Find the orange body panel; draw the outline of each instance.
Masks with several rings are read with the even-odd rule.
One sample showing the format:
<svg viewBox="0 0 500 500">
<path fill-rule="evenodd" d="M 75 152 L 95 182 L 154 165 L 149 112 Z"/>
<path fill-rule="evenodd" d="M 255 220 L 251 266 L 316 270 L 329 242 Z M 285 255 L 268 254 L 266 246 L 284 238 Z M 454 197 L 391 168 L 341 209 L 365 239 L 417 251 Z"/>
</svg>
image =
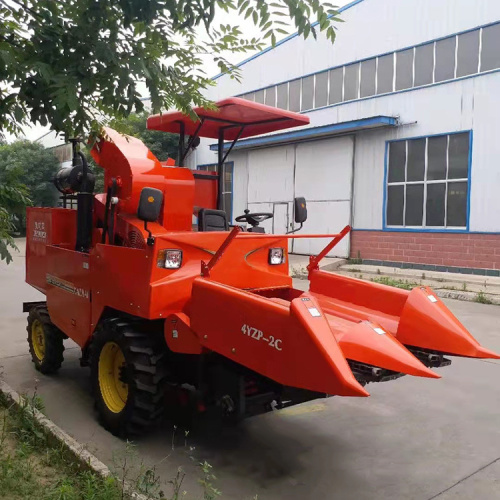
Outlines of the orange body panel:
<svg viewBox="0 0 500 500">
<path fill-rule="evenodd" d="M 37 208 L 27 207 L 27 226 L 26 231 L 28 242 L 26 249 L 26 281 L 41 291 L 46 291 L 46 280 L 47 266 L 46 249 L 47 245 L 57 245 L 67 248 L 73 248 L 76 240 L 76 210 L 64 209 Z"/>
<path fill-rule="evenodd" d="M 51 245 L 46 247 L 47 272 L 46 277 L 47 289 L 46 287 L 47 305 L 51 319 L 55 325 L 82 347 L 87 343 L 90 329 L 91 303 L 91 280 L 90 257 L 86 254 Z"/>
<path fill-rule="evenodd" d="M 194 212 L 197 215 L 199 208 L 215 209 L 217 204 L 217 177 L 215 172 L 203 172 L 204 178 L 197 178 L 195 173 L 195 179 Z"/>
<path fill-rule="evenodd" d="M 194 282 L 191 309 L 191 326 L 204 346 L 225 356 L 282 384 L 320 392 L 350 396 L 364 396 L 368 395 L 355 379 L 328 325 L 324 316 L 313 317 L 308 310 L 316 305 L 314 299 L 306 296 L 295 299 L 288 306 L 257 295 L 201 278 Z M 310 369 L 304 367 L 304 359 Z"/>
<path fill-rule="evenodd" d="M 183 313 L 177 313 L 169 316 L 165 322 L 164 329 L 165 340 L 169 348 L 172 352 L 188 354 L 201 354 L 203 350 L 202 345 L 198 337 L 191 328 L 189 316 Z"/>
</svg>

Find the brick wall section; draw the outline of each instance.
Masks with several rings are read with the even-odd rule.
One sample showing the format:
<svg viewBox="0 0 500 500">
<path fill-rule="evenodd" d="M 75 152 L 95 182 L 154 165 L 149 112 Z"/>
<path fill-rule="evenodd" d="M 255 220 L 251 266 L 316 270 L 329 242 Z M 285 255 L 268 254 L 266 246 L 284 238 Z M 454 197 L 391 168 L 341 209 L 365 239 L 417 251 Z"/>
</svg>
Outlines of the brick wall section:
<svg viewBox="0 0 500 500">
<path fill-rule="evenodd" d="M 454 267 L 488 269 L 500 270 L 500 234 L 461 234 L 439 233 L 414 233 L 379 231 L 360 231 L 352 230 L 350 258 L 358 258 L 359 256 L 363 259 L 437 265 Z"/>
</svg>

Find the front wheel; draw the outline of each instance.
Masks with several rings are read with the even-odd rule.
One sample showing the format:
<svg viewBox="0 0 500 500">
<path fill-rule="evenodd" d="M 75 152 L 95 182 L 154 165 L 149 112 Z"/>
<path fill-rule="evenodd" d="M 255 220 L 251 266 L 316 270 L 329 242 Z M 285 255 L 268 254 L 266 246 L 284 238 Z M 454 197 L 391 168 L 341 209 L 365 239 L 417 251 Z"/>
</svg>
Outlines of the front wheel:
<svg viewBox="0 0 500 500">
<path fill-rule="evenodd" d="M 162 416 L 165 406 L 166 373 L 165 364 L 165 345 L 153 333 L 141 331 L 140 324 L 119 318 L 113 318 L 103 322 L 98 328 L 91 346 L 91 376 L 97 411 L 104 427 L 114 434 L 120 436 L 137 435 L 156 422 Z"/>
<path fill-rule="evenodd" d="M 64 336 L 60 330 L 51 322 L 47 308 L 43 306 L 32 307 L 29 313 L 27 330 L 28 334 L 27 338 L 32 359 L 36 369 L 44 374 L 51 374 L 57 372 L 62 365 L 64 347 L 63 342 Z"/>
</svg>

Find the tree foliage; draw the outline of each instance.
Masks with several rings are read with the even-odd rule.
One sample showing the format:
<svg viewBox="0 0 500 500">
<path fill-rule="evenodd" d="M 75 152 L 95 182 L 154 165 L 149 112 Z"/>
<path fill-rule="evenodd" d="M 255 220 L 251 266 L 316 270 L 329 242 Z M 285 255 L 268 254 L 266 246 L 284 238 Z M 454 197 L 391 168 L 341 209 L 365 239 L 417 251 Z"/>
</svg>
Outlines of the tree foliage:
<svg viewBox="0 0 500 500">
<path fill-rule="evenodd" d="M 321 31 L 333 42 L 335 35 L 335 23 L 340 20 L 334 6 L 319 0 L 275 0 L 271 2 L 260 0 L 0 0 L 0 131 L 15 133 L 28 121 L 50 126 L 55 131 L 71 136 L 85 135 L 92 130 L 97 131 L 106 117 L 124 118 L 133 112 L 142 112 L 140 85 L 145 84 L 151 97 L 152 109 L 154 113 L 173 107 L 189 112 L 192 106 L 209 105 L 202 91 L 213 83 L 203 69 L 204 58 L 211 57 L 222 71 L 238 78 L 238 70 L 225 59 L 224 53 L 260 50 L 267 43 L 276 43 L 277 37 L 288 33 L 293 26 L 306 38 Z M 215 22 L 228 14 L 234 14 L 239 21 L 250 20 L 262 34 L 256 38 L 245 38 L 239 26 Z"/>
<path fill-rule="evenodd" d="M 37 143 L 24 140 L 20 140 L 10 144 L 0 145 L 0 184 L 11 185 L 24 185 L 34 206 L 53 206 L 57 200 L 57 191 L 53 184 L 53 177 L 60 167 L 60 162 L 52 152 Z"/>
<path fill-rule="evenodd" d="M 60 165 L 57 159 L 50 151 L 45 149 L 41 145 L 23 140 L 8 144 L 0 144 L 0 259 L 9 263 L 12 259 L 8 248 L 16 249 L 12 233 L 23 231 L 26 207 L 32 204 L 36 206 L 53 206 L 57 198 L 56 191 L 52 181 L 55 173 Z"/>
<path fill-rule="evenodd" d="M 27 191 L 26 187 L 19 183 L 15 182 L 5 183 L 0 178 L 0 260 L 5 260 L 8 264 L 13 260 L 8 248 L 17 249 L 12 234 L 16 228 L 16 215 L 23 213 L 30 201 L 27 195 Z"/>
<path fill-rule="evenodd" d="M 124 119 L 113 120 L 110 124 L 111 127 L 124 134 L 139 138 L 152 152 L 161 162 L 170 157 L 174 159 L 177 153 L 178 141 L 179 140 L 177 135 L 155 130 L 148 130 L 146 125 L 149 112 L 143 112 L 138 114 L 134 113 Z"/>
</svg>

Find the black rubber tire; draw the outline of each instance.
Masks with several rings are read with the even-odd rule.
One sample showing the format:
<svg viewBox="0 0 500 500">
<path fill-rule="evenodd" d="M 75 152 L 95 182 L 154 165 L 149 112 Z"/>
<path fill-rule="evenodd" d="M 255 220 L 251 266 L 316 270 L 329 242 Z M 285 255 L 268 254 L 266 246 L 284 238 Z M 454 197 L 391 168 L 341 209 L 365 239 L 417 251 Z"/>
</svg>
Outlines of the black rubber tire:
<svg viewBox="0 0 500 500">
<path fill-rule="evenodd" d="M 63 361 L 64 344 L 63 344 L 64 334 L 51 322 L 49 313 L 45 306 L 36 306 L 31 309 L 28 316 L 28 323 L 27 327 L 29 348 L 32 359 L 36 369 L 44 374 L 52 374 L 58 371 Z M 45 352 L 42 361 L 36 356 L 32 340 L 32 326 L 35 320 L 40 321 L 44 332 Z"/>
<path fill-rule="evenodd" d="M 95 405 L 102 425 L 113 434 L 121 437 L 134 436 L 141 434 L 160 420 L 165 410 L 166 374 L 166 348 L 163 338 L 141 328 L 141 323 L 119 318 L 112 318 L 104 321 L 98 326 L 90 348 L 91 381 L 95 399 Z M 128 394 L 125 406 L 119 413 L 112 412 L 106 404 L 102 396 L 99 383 L 99 358 L 104 345 L 110 342 L 117 343 L 124 355 L 126 364 L 124 374 L 128 384 Z"/>
</svg>

